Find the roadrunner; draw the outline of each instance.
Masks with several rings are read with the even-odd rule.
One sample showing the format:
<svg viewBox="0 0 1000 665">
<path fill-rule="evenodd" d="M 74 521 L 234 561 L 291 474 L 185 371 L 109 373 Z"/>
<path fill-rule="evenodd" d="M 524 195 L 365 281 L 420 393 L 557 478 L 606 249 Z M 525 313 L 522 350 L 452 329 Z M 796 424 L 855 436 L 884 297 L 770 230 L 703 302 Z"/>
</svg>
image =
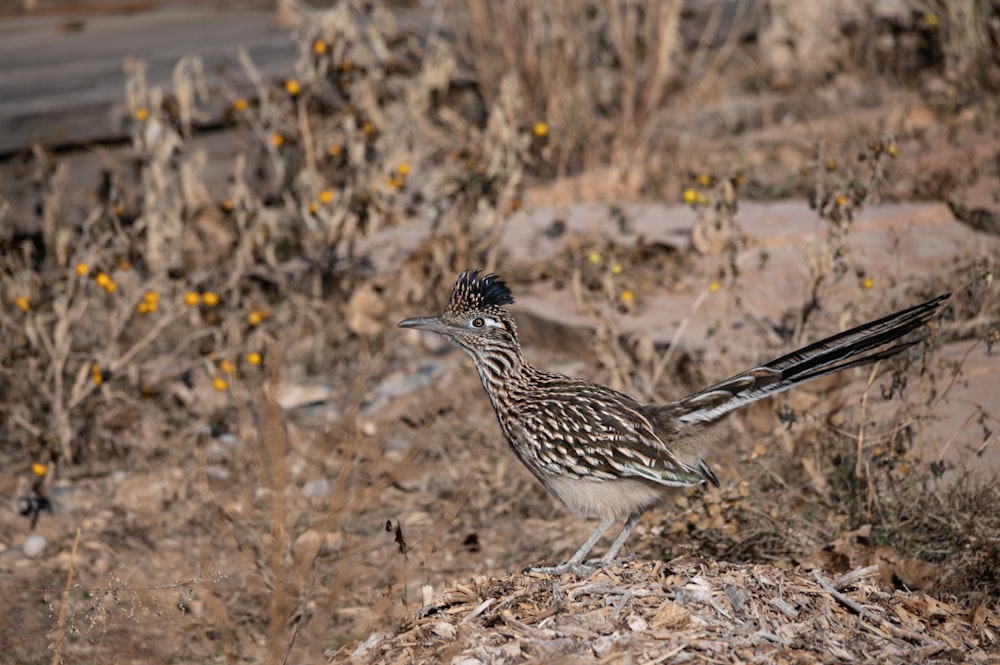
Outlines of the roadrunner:
<svg viewBox="0 0 1000 665">
<path fill-rule="evenodd" d="M 505 436 L 516 456 L 546 488 L 579 518 L 599 518 L 599 525 L 565 564 L 530 569 L 541 572 L 583 571 L 613 562 L 641 516 L 667 496 L 671 487 L 720 482 L 701 456 L 708 447 L 726 436 L 721 421 L 732 411 L 815 378 L 887 358 L 923 340 L 920 336 L 890 344 L 923 326 L 941 311 L 950 294 L 837 334 L 673 402 L 646 405 L 619 391 L 581 379 L 536 369 L 526 361 L 518 341 L 515 320 L 505 307 L 515 302 L 508 287 L 497 275 L 466 270 L 459 277 L 441 317 L 411 318 L 398 323 L 400 327 L 430 331 L 442 335 L 471 356 Z M 625 523 L 600 562 L 586 563 L 584 559 L 609 528 L 624 515 Z"/>
</svg>

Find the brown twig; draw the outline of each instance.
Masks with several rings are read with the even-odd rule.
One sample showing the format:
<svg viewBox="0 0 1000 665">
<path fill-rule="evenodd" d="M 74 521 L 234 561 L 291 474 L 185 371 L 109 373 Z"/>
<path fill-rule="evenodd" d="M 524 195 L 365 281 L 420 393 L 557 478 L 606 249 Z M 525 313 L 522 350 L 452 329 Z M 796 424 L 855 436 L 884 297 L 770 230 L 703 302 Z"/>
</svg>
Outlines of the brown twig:
<svg viewBox="0 0 1000 665">
<path fill-rule="evenodd" d="M 76 555 L 81 533 L 80 529 L 77 528 L 73 544 L 71 550 L 66 582 L 64 588 L 58 619 L 55 649 L 53 657 L 52 665 L 59 665 L 61 656 L 61 649 L 65 636 L 65 622 L 66 610 L 69 600 L 69 595 L 72 583 L 76 562 Z"/>
<path fill-rule="evenodd" d="M 861 398 L 859 425 L 856 441 L 856 456 L 855 475 L 856 479 L 861 480 L 862 476 L 862 454 L 865 430 L 865 421 L 868 397 L 870 389 L 874 382 L 880 363 L 879 361 L 873 364 Z"/>
</svg>

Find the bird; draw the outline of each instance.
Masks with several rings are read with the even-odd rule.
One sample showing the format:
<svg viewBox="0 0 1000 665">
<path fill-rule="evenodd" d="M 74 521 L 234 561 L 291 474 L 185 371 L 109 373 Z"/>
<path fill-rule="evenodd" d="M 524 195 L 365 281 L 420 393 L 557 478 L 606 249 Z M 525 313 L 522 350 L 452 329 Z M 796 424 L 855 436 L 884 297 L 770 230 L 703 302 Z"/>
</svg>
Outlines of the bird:
<svg viewBox="0 0 1000 665">
<path fill-rule="evenodd" d="M 538 369 L 527 361 L 518 340 L 516 321 L 507 306 L 515 303 L 511 290 L 498 275 L 468 268 L 459 275 L 442 315 L 404 319 L 398 327 L 438 333 L 470 356 L 512 452 L 547 490 L 579 518 L 600 520 L 593 532 L 566 562 L 552 566 L 536 566 L 525 569 L 537 573 L 585 573 L 613 563 L 640 518 L 670 495 L 671 488 L 705 484 L 719 485 L 719 480 L 704 459 L 705 453 L 728 436 L 722 421 L 735 410 L 816 378 L 888 358 L 926 339 L 926 335 L 911 335 L 938 315 L 951 297 L 949 293 L 818 341 L 677 400 L 660 404 L 645 404 L 620 391 L 584 379 Z M 587 556 L 607 531 L 624 516 L 624 524 L 601 559 L 587 560 Z"/>
</svg>

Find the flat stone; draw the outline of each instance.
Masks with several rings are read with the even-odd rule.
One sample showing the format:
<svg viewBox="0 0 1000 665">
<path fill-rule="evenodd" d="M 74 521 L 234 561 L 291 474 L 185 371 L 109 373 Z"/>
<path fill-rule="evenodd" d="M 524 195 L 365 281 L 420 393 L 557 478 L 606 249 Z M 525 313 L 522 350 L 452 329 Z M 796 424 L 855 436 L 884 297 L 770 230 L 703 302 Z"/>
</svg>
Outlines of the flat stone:
<svg viewBox="0 0 1000 665">
<path fill-rule="evenodd" d="M 727 331 L 735 331 L 750 343 L 756 335 L 746 333 L 747 315 L 758 321 L 777 323 L 791 308 L 800 307 L 810 297 L 809 250 L 827 239 L 827 226 L 805 202 L 791 201 L 768 204 L 742 204 L 736 218 L 739 225 L 753 240 L 755 246 L 740 253 L 736 259 L 741 275 L 733 282 L 723 281 L 716 293 L 709 286 L 730 259 L 710 256 L 694 260 L 680 287 L 638 294 L 643 303 L 634 314 L 615 315 L 622 334 L 641 333 L 660 343 L 676 342 L 682 347 L 698 351 L 714 336 L 713 347 L 725 346 L 736 360 L 758 358 L 759 351 L 726 338 Z M 859 316 L 853 324 L 888 313 L 880 303 L 895 302 L 899 308 L 916 303 L 898 286 L 922 283 L 928 275 L 942 274 L 958 261 L 999 249 L 998 241 L 956 222 L 944 204 L 905 204 L 868 208 L 856 220 L 847 238 L 849 264 L 861 267 L 874 286 L 866 291 L 853 273 L 845 277 L 835 290 L 826 289 L 818 317 L 844 319 L 842 327 L 835 321 L 823 326 L 826 334 L 852 323 L 843 315 L 851 306 Z M 617 224 L 611 224 L 604 205 L 603 225 L 599 223 L 601 206 L 583 206 L 560 218 L 567 220 L 568 232 L 594 234 L 626 246 L 640 237 L 686 250 L 694 216 L 689 209 L 652 204 L 628 207 L 633 234 L 616 233 Z M 530 294 L 515 294 L 518 310 L 574 327 L 594 328 L 594 321 L 577 311 L 570 290 L 554 291 L 543 285 Z M 540 210 L 521 222 L 512 222 L 502 241 L 512 256 L 521 257 L 526 246 L 535 247 L 531 259 L 542 260 L 555 256 L 556 247 L 546 256 L 542 239 L 546 213 Z"/>
<path fill-rule="evenodd" d="M 679 284 L 638 294 L 639 304 L 634 313 L 611 315 L 619 334 L 649 337 L 659 348 L 672 343 L 680 350 L 700 354 L 719 379 L 793 350 L 773 332 L 777 324 L 798 313 L 810 297 L 810 253 L 827 240 L 828 227 L 803 200 L 768 204 L 742 203 L 735 220 L 752 241 L 735 259 L 741 274 L 734 280 L 723 280 L 716 291 L 710 285 L 731 260 L 724 256 L 699 257 L 687 252 L 695 214 L 685 207 L 633 203 L 616 205 L 614 213 L 607 204 L 576 204 L 561 209 L 539 208 L 510 220 L 500 238 L 502 256 L 536 263 L 556 259 L 571 235 L 627 246 L 639 241 L 662 244 L 684 253 L 687 269 Z M 846 238 L 848 272 L 839 279 L 830 274 L 821 288 L 820 308 L 813 313 L 797 347 L 917 303 L 917 297 L 909 289 L 945 275 L 976 258 L 1000 254 L 1000 240 L 958 222 L 945 204 L 911 203 L 866 208 L 855 220 Z M 918 441 L 919 455 L 926 460 L 963 458 L 981 448 L 984 461 L 1000 465 L 1000 441 L 984 445 L 983 432 L 968 419 L 980 403 L 988 407 L 992 397 L 1000 393 L 1000 361 L 980 347 L 966 360 L 965 373 L 922 426 Z M 574 352 L 589 347 L 589 336 L 598 322 L 578 310 L 571 290 L 540 281 L 528 291 L 515 291 L 516 304 L 511 308 L 519 319 L 522 340 L 531 345 Z M 395 265 L 426 240 L 427 224 L 414 223 L 385 230 L 392 238 L 371 238 L 380 269 Z M 867 372 L 861 370 L 846 378 L 845 399 L 860 401 Z M 938 349 L 939 362 L 961 360 L 972 341 L 964 341 Z M 880 408 L 877 383 L 868 405 L 870 413 Z M 557 218 L 564 229 L 555 239 L 547 232 Z M 866 289 L 855 268 L 873 281 Z M 941 290 L 962 288 L 963 282 L 957 281 Z M 623 214 L 628 223 L 617 222 Z"/>
</svg>

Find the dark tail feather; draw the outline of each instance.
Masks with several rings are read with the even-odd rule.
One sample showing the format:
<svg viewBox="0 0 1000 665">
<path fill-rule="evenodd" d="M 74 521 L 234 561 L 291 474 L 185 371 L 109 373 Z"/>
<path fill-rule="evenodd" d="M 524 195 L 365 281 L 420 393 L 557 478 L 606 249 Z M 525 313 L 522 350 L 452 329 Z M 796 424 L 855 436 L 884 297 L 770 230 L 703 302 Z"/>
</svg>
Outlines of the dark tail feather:
<svg viewBox="0 0 1000 665">
<path fill-rule="evenodd" d="M 684 414 L 678 417 L 684 422 L 709 422 L 719 419 L 734 410 L 759 399 L 782 392 L 798 384 L 836 372 L 888 358 L 921 341 L 924 337 L 906 341 L 884 348 L 888 344 L 913 332 L 937 316 L 952 294 L 945 294 L 927 302 L 856 327 L 820 341 L 781 357 L 684 398 L 675 404 Z"/>
</svg>

